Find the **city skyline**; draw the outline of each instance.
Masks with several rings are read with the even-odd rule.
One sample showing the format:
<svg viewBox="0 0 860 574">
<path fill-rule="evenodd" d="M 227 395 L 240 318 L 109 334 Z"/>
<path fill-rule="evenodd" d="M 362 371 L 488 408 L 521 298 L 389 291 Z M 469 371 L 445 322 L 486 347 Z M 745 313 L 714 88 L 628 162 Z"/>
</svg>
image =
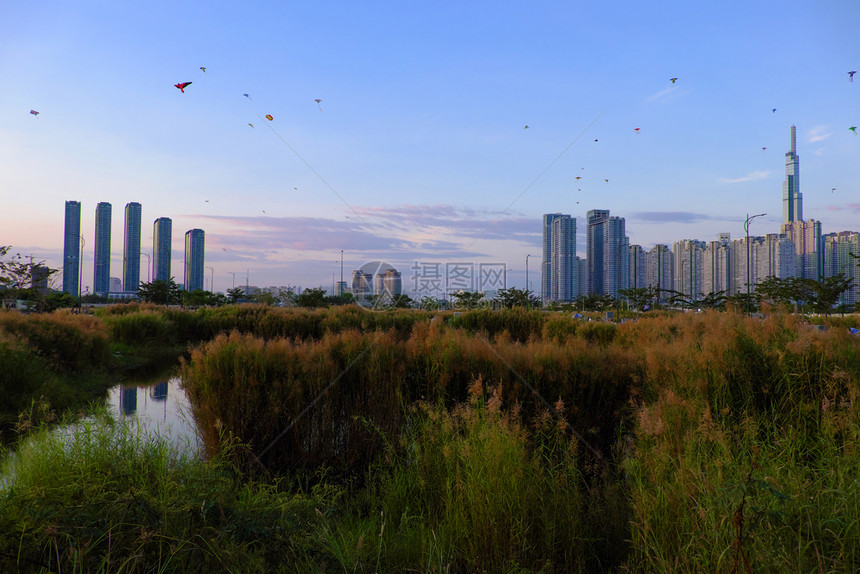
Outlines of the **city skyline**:
<svg viewBox="0 0 860 574">
<path fill-rule="evenodd" d="M 148 214 L 170 214 L 177 230 L 205 229 L 215 291 L 225 291 L 237 272 L 258 285 L 326 286 L 342 249 L 348 269 L 382 258 L 407 272 L 413 261 L 506 262 L 508 284 L 525 285 L 525 255 L 541 256 L 540 215 L 560 211 L 582 220 L 589 209 L 607 209 L 625 219 L 630 242 L 647 247 L 684 238 L 715 240 L 722 231 L 740 237 L 746 214 L 769 213 L 754 226 L 778 232 L 786 132 L 795 124 L 798 151 L 803 159 L 803 217 L 822 222 L 822 234 L 852 229 L 860 211 L 860 140 L 847 128 L 860 124 L 859 82 L 849 82 L 846 72 L 860 67 L 860 42 L 852 27 L 860 15 L 858 3 L 841 1 L 825 8 L 799 1 L 725 2 L 718 5 L 618 2 L 609 5 L 550 2 L 525 7 L 479 1 L 465 5 L 408 5 L 395 12 L 380 5 L 264 3 L 253 13 L 224 2 L 109 6 L 85 0 L 72 6 L 58 3 L 6 6 L 0 38 L 0 72 L 10 86 L 0 97 L 0 187 L 3 191 L 2 242 L 55 268 L 63 268 L 63 233 L 58 206 L 70 198 L 82 203 L 83 285 L 93 291 L 94 208 L 100 200 L 119 206 L 141 199 Z M 111 269 L 120 274 L 122 217 L 113 217 Z M 147 252 L 154 241 L 146 223 L 140 243 Z M 173 236 L 172 252 L 182 253 L 182 235 Z M 173 85 L 192 81 L 182 93 Z M 582 233 L 576 251 L 586 251 Z"/>
</svg>

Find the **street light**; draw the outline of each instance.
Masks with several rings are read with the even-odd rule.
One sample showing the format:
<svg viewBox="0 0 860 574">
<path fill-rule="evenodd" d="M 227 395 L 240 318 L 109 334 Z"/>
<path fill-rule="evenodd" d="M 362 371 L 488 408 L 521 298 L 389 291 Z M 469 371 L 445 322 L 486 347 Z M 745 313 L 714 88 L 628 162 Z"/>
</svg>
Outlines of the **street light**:
<svg viewBox="0 0 860 574">
<path fill-rule="evenodd" d="M 525 259 L 526 277 L 526 289 L 527 293 L 529 292 L 530 288 L 529 271 L 528 266 L 528 260 L 531 255 L 527 254 Z"/>
<path fill-rule="evenodd" d="M 148 253 L 142 252 L 141 255 L 147 257 L 148 261 L 147 272 L 147 283 L 151 282 L 151 257 Z"/>
<path fill-rule="evenodd" d="M 81 242 L 81 251 L 79 265 L 79 291 L 78 293 L 79 301 L 83 294 L 82 291 L 83 291 L 82 286 L 82 276 L 83 258 L 85 242 L 83 234 L 79 235 Z"/>
<path fill-rule="evenodd" d="M 747 283 L 747 300 L 748 316 L 751 316 L 750 275 L 750 254 L 749 231 L 750 222 L 755 218 L 767 215 L 766 213 L 763 213 L 750 216 L 747 213 L 747 216 L 744 225 L 746 236 L 746 246 L 747 256 L 746 261 Z"/>
</svg>

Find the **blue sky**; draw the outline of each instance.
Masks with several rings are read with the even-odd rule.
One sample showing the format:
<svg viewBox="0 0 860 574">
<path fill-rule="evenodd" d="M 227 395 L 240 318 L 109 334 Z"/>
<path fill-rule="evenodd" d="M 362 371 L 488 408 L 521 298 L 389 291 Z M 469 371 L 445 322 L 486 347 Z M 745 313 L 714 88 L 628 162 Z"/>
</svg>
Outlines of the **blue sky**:
<svg viewBox="0 0 860 574">
<path fill-rule="evenodd" d="M 92 240 L 96 202 L 113 204 L 112 276 L 122 276 L 123 207 L 132 200 L 143 204 L 143 251 L 151 251 L 152 223 L 158 216 L 174 219 L 173 275 L 182 283 L 183 232 L 198 226 L 206 231 L 207 288 L 213 275 L 216 291 L 236 284 L 330 286 L 343 248 L 346 274 L 371 260 L 386 260 L 403 271 L 406 289 L 413 261 L 505 263 L 509 285 L 523 286 L 525 257 L 529 253 L 532 285 L 538 280 L 542 213 L 561 212 L 577 216 L 580 256 L 584 256 L 585 211 L 602 208 L 625 218 L 630 241 L 646 247 L 688 238 L 712 240 L 722 231 L 741 237 L 746 213 L 769 213 L 750 228 L 755 233 L 777 232 L 781 221 L 781 189 L 791 124 L 797 126 L 805 218 L 821 219 L 824 232 L 860 229 L 860 139 L 847 128 L 860 124 L 860 75 L 851 83 L 846 72 L 860 68 L 860 3 L 855 1 L 597 2 L 195 2 L 7 2 L 0 5 L 0 183 L 0 243 L 61 268 L 64 201 L 81 200 L 85 247 L 83 285 L 92 285 Z M 191 81 L 183 95 L 173 84 Z"/>
</svg>

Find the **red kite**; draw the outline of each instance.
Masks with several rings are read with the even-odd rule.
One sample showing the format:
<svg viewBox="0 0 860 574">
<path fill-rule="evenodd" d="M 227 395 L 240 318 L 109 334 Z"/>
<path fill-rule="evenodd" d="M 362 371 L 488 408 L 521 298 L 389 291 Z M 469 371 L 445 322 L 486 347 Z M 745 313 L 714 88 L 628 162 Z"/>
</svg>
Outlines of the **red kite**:
<svg viewBox="0 0 860 574">
<path fill-rule="evenodd" d="M 184 92 L 184 88 L 192 84 L 192 82 L 185 82 L 176 84 L 175 83 L 175 87 L 179 89 L 183 94 Z"/>
</svg>

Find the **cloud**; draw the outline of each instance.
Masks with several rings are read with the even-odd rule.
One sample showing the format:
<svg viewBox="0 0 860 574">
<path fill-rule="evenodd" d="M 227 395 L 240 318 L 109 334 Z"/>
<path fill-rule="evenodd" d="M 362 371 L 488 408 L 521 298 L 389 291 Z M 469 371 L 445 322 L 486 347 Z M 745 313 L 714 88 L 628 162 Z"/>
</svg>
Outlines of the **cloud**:
<svg viewBox="0 0 860 574">
<path fill-rule="evenodd" d="M 860 203 L 848 203 L 843 206 L 828 206 L 826 210 L 833 211 L 849 211 L 853 213 L 857 213 L 860 212 Z"/>
<path fill-rule="evenodd" d="M 733 179 L 725 178 L 721 178 L 720 181 L 724 183 L 738 183 L 761 180 L 767 178 L 770 172 L 768 171 L 753 171 L 743 177 Z"/>
<path fill-rule="evenodd" d="M 220 257 L 269 258 L 283 257 L 283 250 L 309 254 L 346 249 L 354 253 L 376 254 L 383 252 L 392 257 L 478 257 L 485 255 L 473 247 L 476 240 L 484 239 L 532 242 L 541 233 L 533 217 L 510 216 L 501 211 L 461 208 L 449 205 L 400 205 L 391 207 L 358 206 L 342 220 L 322 217 L 265 217 L 197 216 L 209 221 L 207 227 L 207 246 Z"/>
<path fill-rule="evenodd" d="M 677 212 L 668 211 L 666 212 L 635 212 L 631 214 L 630 219 L 651 223 L 681 223 L 686 224 L 695 223 L 701 221 L 714 219 L 706 214 L 679 211 Z"/>
<path fill-rule="evenodd" d="M 832 131 L 826 132 L 828 126 L 822 125 L 811 128 L 807 133 L 808 135 L 808 142 L 813 143 L 817 142 L 822 141 L 830 137 L 833 133 Z"/>
</svg>

